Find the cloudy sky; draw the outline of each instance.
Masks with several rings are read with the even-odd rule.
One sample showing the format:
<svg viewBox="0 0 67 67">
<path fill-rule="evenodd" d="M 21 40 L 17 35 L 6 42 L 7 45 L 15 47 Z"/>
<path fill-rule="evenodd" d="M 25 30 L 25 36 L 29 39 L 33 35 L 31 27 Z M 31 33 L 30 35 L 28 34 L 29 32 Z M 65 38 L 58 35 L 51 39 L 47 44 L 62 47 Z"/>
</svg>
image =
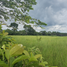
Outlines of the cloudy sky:
<svg viewBox="0 0 67 67">
<path fill-rule="evenodd" d="M 29 13 L 32 18 L 34 18 L 39 19 L 47 24 L 47 26 L 45 26 L 45 29 L 42 30 L 50 31 L 55 31 L 67 33 L 67 0 L 35 0 L 37 1 L 37 5 L 33 6 L 34 10 L 31 10 Z M 42 29 L 39 27 L 35 28 L 34 26 L 34 29 L 38 30 L 36 31 L 41 31 Z M 20 23 L 19 28 L 19 30 L 22 30 L 23 29 L 23 25 L 22 27 Z M 5 26 L 3 26 L 3 29 L 7 29 L 7 27 Z M 9 22 L 9 21 L 8 20 L 8 22 Z"/>
<path fill-rule="evenodd" d="M 32 10 L 29 12 L 30 16 L 34 18 L 39 19 L 47 24 L 47 26 L 45 26 L 45 30 L 48 31 L 56 31 L 63 32 L 67 32 L 67 0 L 35 0 L 37 1 L 37 5 L 33 6 L 34 10 Z M 38 28 L 37 28 L 38 31 L 42 29 Z"/>
</svg>

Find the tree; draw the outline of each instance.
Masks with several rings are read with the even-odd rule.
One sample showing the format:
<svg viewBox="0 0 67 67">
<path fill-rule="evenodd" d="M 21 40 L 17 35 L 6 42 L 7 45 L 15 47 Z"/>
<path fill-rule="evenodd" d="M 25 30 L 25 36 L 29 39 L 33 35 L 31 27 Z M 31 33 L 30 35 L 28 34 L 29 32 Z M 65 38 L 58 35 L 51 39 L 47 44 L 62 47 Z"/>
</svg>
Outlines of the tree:
<svg viewBox="0 0 67 67">
<path fill-rule="evenodd" d="M 13 19 L 14 18 L 17 19 L 22 19 L 23 16 L 27 16 L 24 14 L 26 11 L 30 11 L 28 10 L 33 9 L 32 6 L 32 5 L 36 5 L 36 4 L 35 0 L 0 0 L 0 7 L 1 5 L 0 10 L 0 15 L 3 15 L 5 19 L 8 19 L 10 15 Z M 24 18 L 23 20 L 25 20 Z M 19 17 L 19 15 L 20 15 L 20 16 Z M 19 18 L 17 18 L 17 17 L 18 17 Z M 22 18 L 20 18 L 20 17 L 21 17 Z"/>
<path fill-rule="evenodd" d="M 53 36 L 54 35 L 55 37 L 57 32 L 54 31 L 50 34 Z"/>
<path fill-rule="evenodd" d="M 35 24 L 40 26 L 43 25 L 47 25 L 45 23 L 40 21 L 41 20 L 37 20 L 33 18 L 31 18 L 28 14 L 29 10 L 33 10 L 32 5 L 36 5 L 36 0 L 0 0 L 0 18 L 1 20 L 3 16 L 5 20 L 6 20 L 10 18 L 15 20 L 16 21 L 24 21 L 21 23 L 25 24 L 23 23 L 35 23 Z"/>
<path fill-rule="evenodd" d="M 11 30 L 16 31 L 17 31 L 18 27 L 18 24 L 14 23 L 12 23 L 11 22 L 10 27 L 14 28 Z"/>
<path fill-rule="evenodd" d="M 8 32 L 9 35 L 13 35 L 13 31 L 9 29 L 6 29 L 5 32 Z"/>
<path fill-rule="evenodd" d="M 47 32 L 49 36 L 51 35 L 51 31 L 49 31 Z"/>
<path fill-rule="evenodd" d="M 19 30 L 19 35 L 26 35 L 26 31 L 25 30 L 21 30 L 20 32 Z"/>
<path fill-rule="evenodd" d="M 36 31 L 30 26 L 32 25 L 24 25 L 25 30 L 28 35 L 34 35 Z"/>
<path fill-rule="evenodd" d="M 43 35 L 47 35 L 47 32 L 45 31 L 41 31 L 42 36 Z"/>
</svg>

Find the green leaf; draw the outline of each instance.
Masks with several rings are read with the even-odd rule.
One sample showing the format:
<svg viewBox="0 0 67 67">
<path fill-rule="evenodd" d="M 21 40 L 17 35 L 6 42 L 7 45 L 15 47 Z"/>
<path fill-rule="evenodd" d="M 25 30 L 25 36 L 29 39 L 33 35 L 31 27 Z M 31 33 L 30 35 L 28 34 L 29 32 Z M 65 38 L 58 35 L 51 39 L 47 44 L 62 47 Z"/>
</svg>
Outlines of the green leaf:
<svg viewBox="0 0 67 67">
<path fill-rule="evenodd" d="M 36 56 L 35 54 L 35 58 L 43 57 L 42 56 L 41 54 L 37 54 Z"/>
<path fill-rule="evenodd" d="M 2 50 L 0 48 L 0 55 L 2 55 Z"/>
<path fill-rule="evenodd" d="M 7 50 L 9 49 L 5 50 L 5 56 L 7 59 L 8 61 L 9 59 L 9 50 Z"/>
<path fill-rule="evenodd" d="M 4 45 L 2 47 L 5 51 L 5 45 Z"/>
<path fill-rule="evenodd" d="M 44 61 L 44 64 L 48 64 L 48 62 Z"/>
<path fill-rule="evenodd" d="M 21 44 L 17 44 L 19 45 L 15 45 L 10 51 L 10 56 L 17 56 L 22 54 L 24 49 L 23 45 Z"/>
<path fill-rule="evenodd" d="M 4 63 L 6 62 L 1 61 L 1 58 L 0 61 L 0 66 L 4 67 L 8 67 L 8 64 Z"/>
<path fill-rule="evenodd" d="M 38 61 L 36 57 L 35 59 L 35 57 L 31 51 L 31 56 L 29 60 L 30 62 L 33 61 Z"/>
<path fill-rule="evenodd" d="M 46 61 L 42 61 L 38 64 L 41 66 L 46 66 L 44 65 L 48 64 Z"/>
<path fill-rule="evenodd" d="M 2 57 L 3 61 L 5 59 L 4 55 L 4 51 L 2 50 L 1 49 Z"/>
<path fill-rule="evenodd" d="M 23 53 L 28 56 L 30 57 L 28 52 L 25 50 L 24 49 Z"/>
<path fill-rule="evenodd" d="M 30 11 L 28 10 L 27 10 L 28 12 Z"/>
<path fill-rule="evenodd" d="M 38 64 L 41 66 L 45 66 L 44 62 L 42 62 Z"/>
<path fill-rule="evenodd" d="M 26 55 L 23 55 L 19 57 L 14 60 L 12 64 L 14 65 L 16 63 L 23 60 L 28 59 L 30 58 Z"/>
<path fill-rule="evenodd" d="M 16 59 L 14 57 L 10 57 L 10 58 L 9 62 L 10 60 L 9 64 L 10 62 L 10 67 L 13 67 L 12 62 Z"/>
<path fill-rule="evenodd" d="M 30 23 L 34 24 L 34 21 L 30 21 Z"/>
</svg>

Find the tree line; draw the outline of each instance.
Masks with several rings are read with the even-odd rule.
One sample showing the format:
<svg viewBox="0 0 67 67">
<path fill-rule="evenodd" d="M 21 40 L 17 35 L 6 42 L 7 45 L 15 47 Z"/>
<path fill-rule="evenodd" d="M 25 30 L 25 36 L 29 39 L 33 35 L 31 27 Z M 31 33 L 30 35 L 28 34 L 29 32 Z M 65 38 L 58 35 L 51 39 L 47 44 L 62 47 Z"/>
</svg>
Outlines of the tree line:
<svg viewBox="0 0 67 67">
<path fill-rule="evenodd" d="M 10 27 L 12 27 L 12 30 L 8 29 L 4 30 L 10 34 L 7 35 L 41 35 L 54 36 L 67 36 L 67 33 L 62 33 L 54 31 L 52 32 L 50 31 L 46 32 L 48 31 L 43 31 L 37 32 L 33 29 L 34 28 L 30 26 L 32 25 L 24 25 L 23 29 L 24 27 L 24 30 L 21 30 L 17 31 L 18 27 L 18 24 L 16 23 L 12 23 L 11 22 Z"/>
</svg>

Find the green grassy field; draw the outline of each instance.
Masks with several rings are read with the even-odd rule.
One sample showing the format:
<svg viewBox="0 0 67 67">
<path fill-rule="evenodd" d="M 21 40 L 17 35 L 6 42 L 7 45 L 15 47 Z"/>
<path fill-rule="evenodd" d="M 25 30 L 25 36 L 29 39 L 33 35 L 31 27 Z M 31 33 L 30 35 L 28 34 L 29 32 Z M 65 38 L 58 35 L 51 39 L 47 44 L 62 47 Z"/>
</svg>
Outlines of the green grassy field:
<svg viewBox="0 0 67 67">
<path fill-rule="evenodd" d="M 53 66 L 51 65 L 55 65 L 59 67 L 67 67 L 67 37 L 63 37 L 53 36 L 12 36 L 16 41 L 16 43 L 22 44 L 28 48 L 29 47 L 34 47 L 34 46 L 39 48 L 44 58 L 44 60 L 48 62 L 49 64 L 49 65 Z M 41 38 L 40 40 L 38 39 Z"/>
</svg>

